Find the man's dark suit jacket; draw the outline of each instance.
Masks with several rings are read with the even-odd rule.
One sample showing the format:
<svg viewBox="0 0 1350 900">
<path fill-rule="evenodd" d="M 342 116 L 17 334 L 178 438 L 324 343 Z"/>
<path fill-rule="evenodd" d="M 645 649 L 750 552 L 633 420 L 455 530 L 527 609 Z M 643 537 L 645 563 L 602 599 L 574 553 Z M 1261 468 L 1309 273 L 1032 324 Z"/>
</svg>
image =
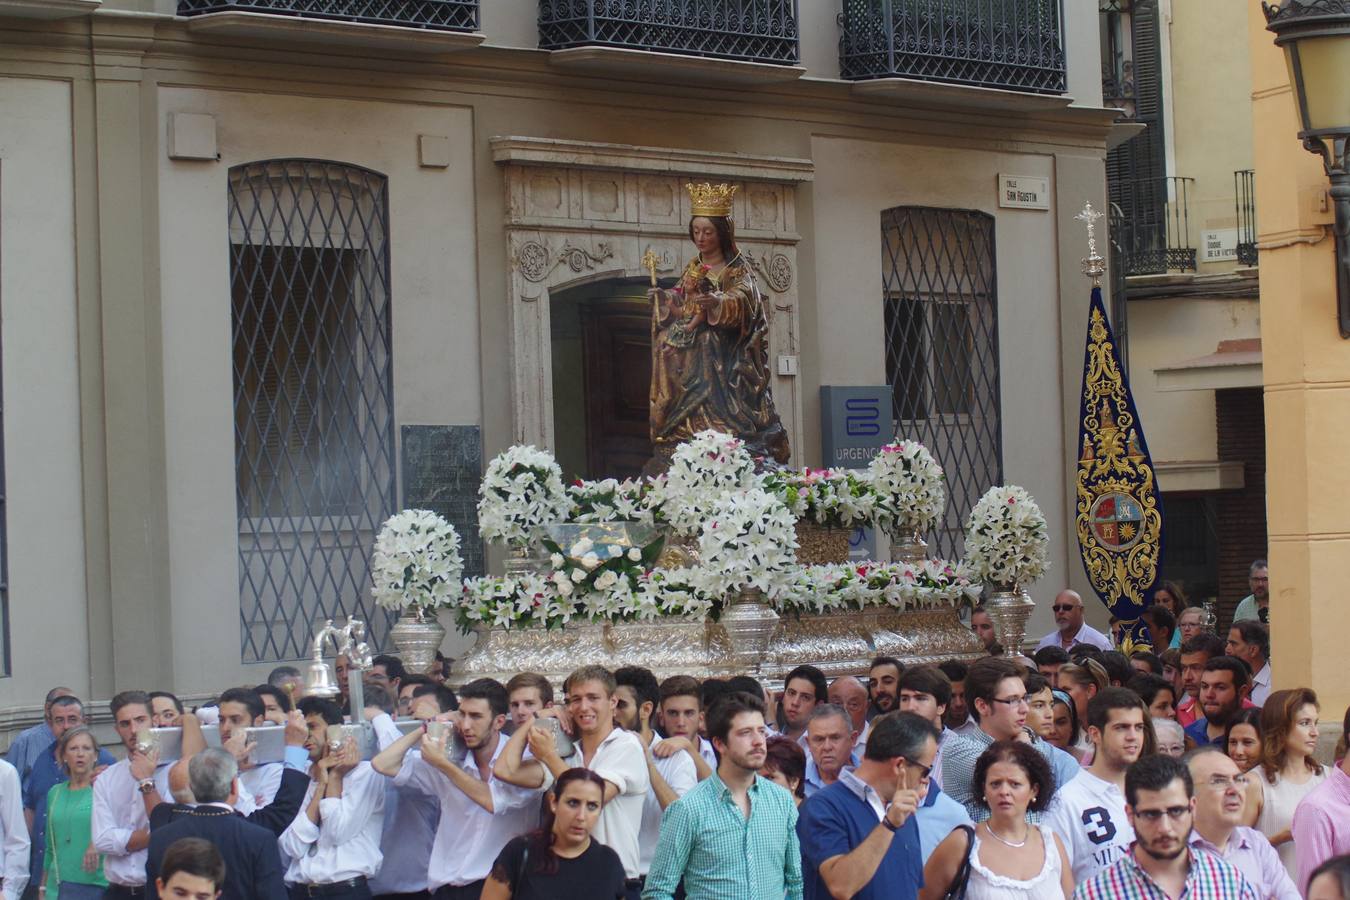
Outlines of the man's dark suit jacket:
<svg viewBox="0 0 1350 900">
<path fill-rule="evenodd" d="M 155 882 L 166 850 L 175 840 L 192 837 L 205 839 L 218 849 L 225 861 L 226 879 L 220 900 L 287 900 L 276 836 L 266 828 L 249 822 L 233 811 L 217 806 L 203 806 L 195 809 L 152 831 L 148 849 L 146 895 L 151 900 L 159 899 Z"/>
<path fill-rule="evenodd" d="M 272 802 L 245 817 L 248 821 L 266 828 L 278 837 L 285 831 L 298 815 L 308 789 L 309 775 L 287 767 L 283 772 L 280 784 Z M 174 803 L 161 803 L 152 810 L 149 817 L 149 824 L 152 832 L 184 815 L 190 814 L 195 807 Z"/>
</svg>

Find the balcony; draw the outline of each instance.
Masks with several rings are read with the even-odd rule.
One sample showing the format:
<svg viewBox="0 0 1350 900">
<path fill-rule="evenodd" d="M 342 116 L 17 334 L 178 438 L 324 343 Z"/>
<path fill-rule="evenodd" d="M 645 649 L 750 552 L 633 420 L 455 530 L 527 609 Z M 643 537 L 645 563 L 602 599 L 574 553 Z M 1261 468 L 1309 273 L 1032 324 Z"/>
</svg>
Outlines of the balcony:
<svg viewBox="0 0 1350 900">
<path fill-rule="evenodd" d="M 1111 194 L 1118 199 L 1118 234 L 1113 238 L 1120 246 L 1124 275 L 1131 276 L 1197 270 L 1197 249 L 1190 232 L 1189 215 L 1189 195 L 1194 189 L 1194 178 L 1165 177 L 1126 181 L 1111 185 Z"/>
<path fill-rule="evenodd" d="M 865 87 L 867 83 L 900 80 L 926 82 L 1019 95 L 1038 95 L 1058 101 L 1067 88 L 1061 0 L 990 0 L 976 4 L 958 0 L 844 0 L 841 16 L 840 65 L 842 77 Z M 883 93 L 878 84 L 872 92 Z"/>
<path fill-rule="evenodd" d="M 412 52 L 439 53 L 476 46 L 485 39 L 479 31 L 479 0 L 178 0 L 178 14 L 190 18 L 189 29 L 195 32 L 301 42 L 351 45 Z"/>
<path fill-rule="evenodd" d="M 799 64 L 798 0 L 622 0 L 540 0 L 538 16 L 539 48 L 552 51 L 551 63 L 617 74 L 649 75 L 664 69 L 702 81 L 767 82 L 798 79 L 805 71 Z"/>
</svg>

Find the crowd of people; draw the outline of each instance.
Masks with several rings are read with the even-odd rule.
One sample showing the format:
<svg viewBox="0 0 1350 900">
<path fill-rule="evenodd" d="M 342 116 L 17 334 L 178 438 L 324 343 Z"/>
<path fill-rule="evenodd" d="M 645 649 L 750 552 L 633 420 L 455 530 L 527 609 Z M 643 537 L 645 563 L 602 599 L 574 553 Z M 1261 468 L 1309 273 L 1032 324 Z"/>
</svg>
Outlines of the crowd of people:
<svg viewBox="0 0 1350 900">
<path fill-rule="evenodd" d="M 483 678 L 449 690 L 438 676 L 407 673 L 396 657 L 379 655 L 363 674 L 364 710 L 375 745 L 364 754 L 339 698 L 304 697 L 299 671 L 283 665 L 263 685 L 230 689 L 193 711 L 167 692 L 124 691 L 110 701 L 122 759 L 101 750 L 70 690 L 50 691 L 43 723 L 16 738 L 0 771 L 1 885 L 6 900 L 27 896 L 257 900 L 370 897 L 505 900 L 778 900 L 782 898 L 1197 898 L 1350 900 L 1350 769 L 1350 759 L 1325 767 L 1316 761 L 1319 703 L 1312 689 L 1270 691 L 1265 596 L 1221 638 L 1168 584 L 1175 611 L 1161 601 L 1148 618 L 1155 651 L 1123 653 L 1083 622 L 1082 598 L 1066 590 L 1052 604 L 1057 626 L 1027 659 L 998 649 L 979 659 L 910 666 L 878 656 L 864 679 L 800 664 L 774 692 L 753 678 L 657 677 L 646 668 L 580 666 L 555 693 L 549 678 L 523 671 L 505 683 Z M 250 727 L 282 725 L 283 760 L 258 761 Z M 161 759 L 146 729 L 179 728 L 176 759 Z M 971 627 L 992 645 L 992 630 L 977 609 Z M 208 746 L 202 725 L 218 726 L 220 747 Z"/>
</svg>

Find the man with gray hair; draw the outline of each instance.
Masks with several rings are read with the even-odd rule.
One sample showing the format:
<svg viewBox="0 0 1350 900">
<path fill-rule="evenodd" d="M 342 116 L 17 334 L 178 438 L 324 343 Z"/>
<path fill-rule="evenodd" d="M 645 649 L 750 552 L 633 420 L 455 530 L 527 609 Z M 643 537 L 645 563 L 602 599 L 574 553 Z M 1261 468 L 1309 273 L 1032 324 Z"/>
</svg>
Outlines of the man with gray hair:
<svg viewBox="0 0 1350 900">
<path fill-rule="evenodd" d="M 832 703 L 821 703 L 813 709 L 807 721 L 805 734 L 808 752 L 804 791 L 807 798 L 837 781 L 843 768 L 857 766 L 858 760 L 852 750 L 858 735 L 848 711 L 843 707 Z"/>
<path fill-rule="evenodd" d="M 232 754 L 222 749 L 212 748 L 197 753 L 188 764 L 188 781 L 198 804 L 194 809 L 152 832 L 146 862 L 146 896 L 154 900 L 158 897 L 156 882 L 165 852 L 177 840 L 184 838 L 204 838 L 219 850 L 226 863 L 226 878 L 220 900 L 287 900 L 276 836 L 267 829 L 249 822 L 235 812 L 233 806 L 239 791 L 237 762 Z"/>
<path fill-rule="evenodd" d="M 913 900 L 924 878 L 916 811 L 926 792 L 937 749 L 938 730 L 929 720 L 910 712 L 896 712 L 874 719 L 862 762 L 856 768 L 843 770 L 834 784 L 819 791 L 802 804 L 796 830 L 801 844 L 804 897 L 855 897 L 864 900 Z"/>
</svg>

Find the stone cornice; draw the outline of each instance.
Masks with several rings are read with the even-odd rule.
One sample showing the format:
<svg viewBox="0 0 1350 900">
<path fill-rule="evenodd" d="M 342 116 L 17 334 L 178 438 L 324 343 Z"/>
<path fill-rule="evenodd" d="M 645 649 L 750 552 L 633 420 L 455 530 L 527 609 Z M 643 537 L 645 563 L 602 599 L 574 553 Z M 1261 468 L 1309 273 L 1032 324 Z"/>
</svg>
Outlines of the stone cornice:
<svg viewBox="0 0 1350 900">
<path fill-rule="evenodd" d="M 741 180 L 797 183 L 813 181 L 815 164 L 806 159 L 754 155 L 513 136 L 497 136 L 490 139 L 494 162 L 526 165 L 651 172 L 663 174 L 734 178 Z"/>
</svg>

